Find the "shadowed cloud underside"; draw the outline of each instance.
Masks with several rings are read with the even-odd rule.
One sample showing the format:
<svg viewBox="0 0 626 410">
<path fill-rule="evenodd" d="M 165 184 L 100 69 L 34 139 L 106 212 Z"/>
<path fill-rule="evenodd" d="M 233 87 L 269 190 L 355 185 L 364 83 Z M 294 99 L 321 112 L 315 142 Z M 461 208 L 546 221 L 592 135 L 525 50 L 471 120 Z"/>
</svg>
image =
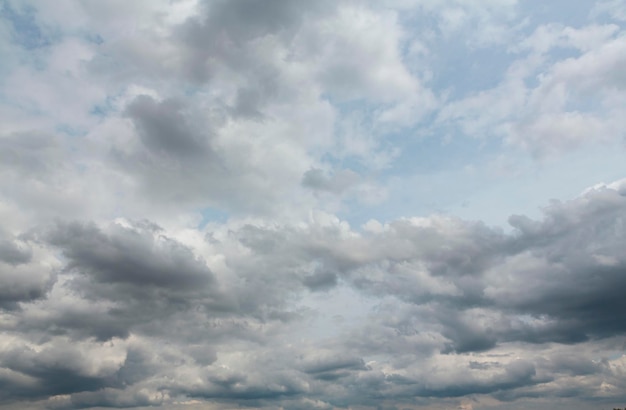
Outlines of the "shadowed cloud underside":
<svg viewBox="0 0 626 410">
<path fill-rule="evenodd" d="M 0 0 L 0 409 L 241 409 L 471 409 L 516 410 L 540 408 L 585 410 L 624 407 L 626 399 L 626 5 L 617 0 L 535 2 L 528 0 L 398 0 L 368 1 L 212 0 L 59 1 Z"/>
</svg>

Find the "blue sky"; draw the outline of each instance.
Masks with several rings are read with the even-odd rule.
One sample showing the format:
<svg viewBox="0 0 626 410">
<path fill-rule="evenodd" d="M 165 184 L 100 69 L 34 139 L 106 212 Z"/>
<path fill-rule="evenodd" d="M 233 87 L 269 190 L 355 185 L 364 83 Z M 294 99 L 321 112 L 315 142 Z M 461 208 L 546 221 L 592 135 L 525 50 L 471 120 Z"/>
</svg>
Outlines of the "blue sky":
<svg viewBox="0 0 626 410">
<path fill-rule="evenodd" d="M 167 409 L 485 409 L 572 408 L 581 410 L 620 407 L 626 400 L 625 312 L 626 246 L 626 6 L 622 1 L 426 0 L 344 1 L 232 0 L 36 1 L 0 0 L 0 249 L 0 409 L 162 408 Z"/>
</svg>

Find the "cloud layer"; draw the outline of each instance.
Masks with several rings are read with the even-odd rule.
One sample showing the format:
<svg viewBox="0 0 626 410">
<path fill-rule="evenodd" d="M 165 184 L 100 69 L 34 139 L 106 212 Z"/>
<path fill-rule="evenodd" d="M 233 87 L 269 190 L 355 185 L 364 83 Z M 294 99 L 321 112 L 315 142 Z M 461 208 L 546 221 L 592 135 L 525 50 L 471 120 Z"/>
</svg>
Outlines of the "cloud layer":
<svg viewBox="0 0 626 410">
<path fill-rule="evenodd" d="M 623 106 L 626 101 L 624 8 L 616 1 L 580 2 L 565 11 L 555 2 L 540 9 L 525 1 L 220 1 L 0 1 L 0 251 L 0 409 L 162 408 L 167 409 L 428 409 L 611 408 L 626 402 L 626 297 L 626 179 Z"/>
</svg>

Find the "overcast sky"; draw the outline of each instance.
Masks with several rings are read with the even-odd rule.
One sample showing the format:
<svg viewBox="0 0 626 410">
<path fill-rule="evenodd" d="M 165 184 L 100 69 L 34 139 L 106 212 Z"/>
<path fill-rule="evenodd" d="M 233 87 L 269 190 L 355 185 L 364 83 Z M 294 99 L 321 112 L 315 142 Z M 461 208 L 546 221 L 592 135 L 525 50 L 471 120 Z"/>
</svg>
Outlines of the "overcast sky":
<svg viewBox="0 0 626 410">
<path fill-rule="evenodd" d="M 269 409 L 436 410 L 609 409 L 626 406 L 626 3 L 622 0 L 340 0 L 0 0 L 0 410 L 123 408 L 182 410 Z"/>
</svg>

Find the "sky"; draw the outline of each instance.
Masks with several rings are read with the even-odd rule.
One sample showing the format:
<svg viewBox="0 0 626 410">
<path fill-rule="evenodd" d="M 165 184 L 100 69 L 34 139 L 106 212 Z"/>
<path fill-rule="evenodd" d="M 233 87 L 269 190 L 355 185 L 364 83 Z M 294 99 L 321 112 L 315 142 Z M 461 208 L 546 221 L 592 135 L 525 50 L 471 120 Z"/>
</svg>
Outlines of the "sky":
<svg viewBox="0 0 626 410">
<path fill-rule="evenodd" d="M 133 408 L 175 410 L 272 409 L 297 410 L 444 410 L 609 409 L 626 406 L 626 3 L 620 0 L 315 0 L 0 0 L 0 410 Z"/>
</svg>

